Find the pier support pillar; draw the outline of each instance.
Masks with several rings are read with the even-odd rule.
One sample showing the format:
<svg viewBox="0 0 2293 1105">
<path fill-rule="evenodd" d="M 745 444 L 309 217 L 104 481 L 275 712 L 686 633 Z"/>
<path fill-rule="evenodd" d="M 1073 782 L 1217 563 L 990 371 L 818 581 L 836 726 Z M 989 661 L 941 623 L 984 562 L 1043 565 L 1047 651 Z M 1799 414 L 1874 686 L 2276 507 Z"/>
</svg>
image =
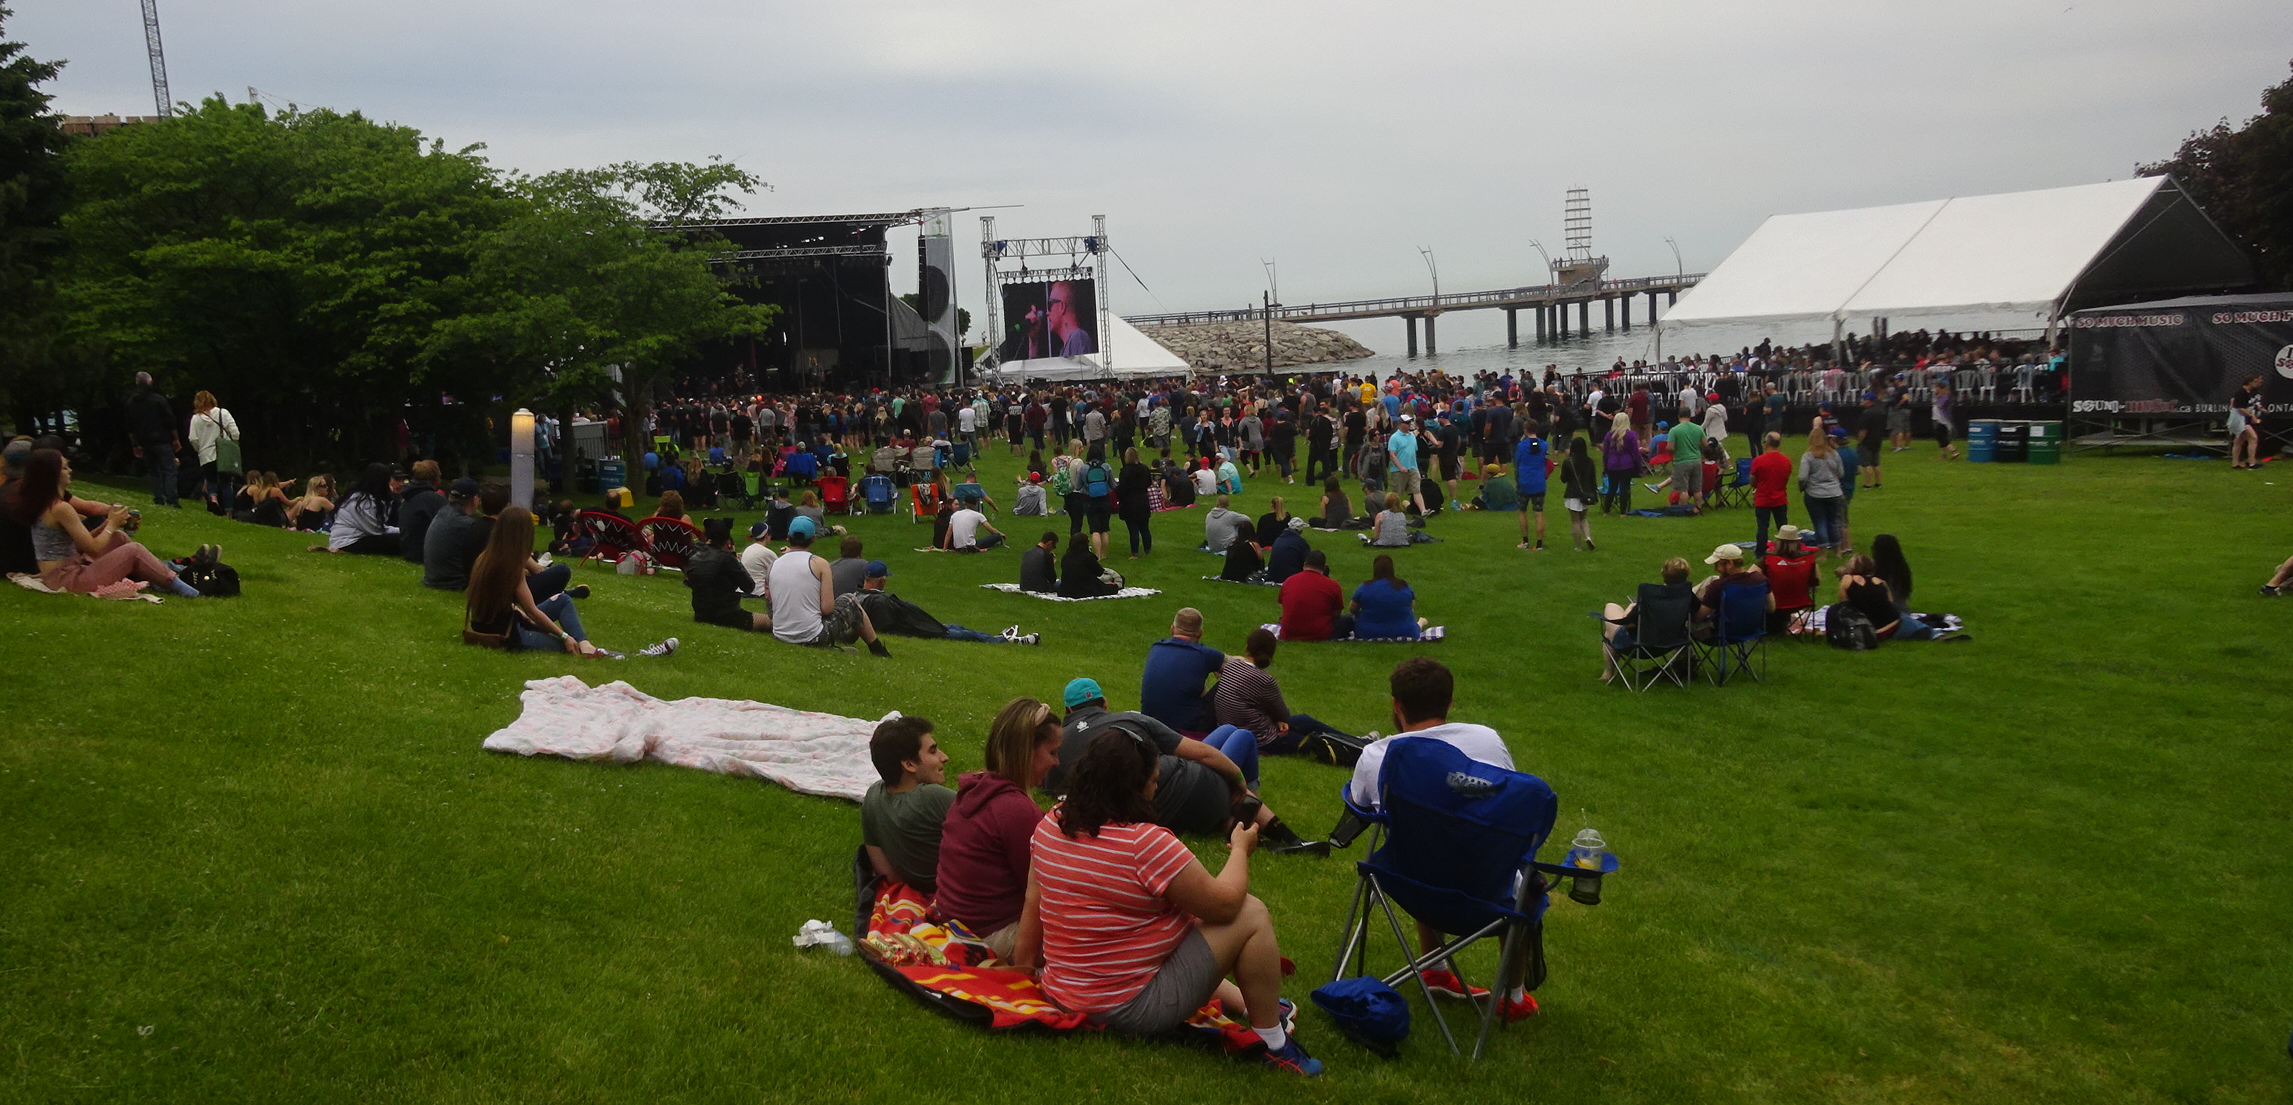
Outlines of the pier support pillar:
<svg viewBox="0 0 2293 1105">
<path fill-rule="evenodd" d="M 1568 326 L 1565 304 L 1547 304 L 1544 309 L 1551 320 L 1551 336 L 1554 341 L 1564 341 L 1567 337 Z"/>
<path fill-rule="evenodd" d="M 1404 319 L 1407 338 L 1406 349 L 1406 355 L 1410 357 L 1418 357 L 1418 346 L 1416 320 L 1415 316 L 1405 316 Z"/>
<path fill-rule="evenodd" d="M 1589 311 L 1590 299 L 1578 302 L 1578 331 L 1580 335 L 1589 335 Z"/>
<path fill-rule="evenodd" d="M 1508 348 L 1517 348 L 1518 342 L 1517 310 L 1512 308 L 1505 309 L 1507 341 Z"/>
<path fill-rule="evenodd" d="M 1621 327 L 1625 331 L 1629 332 L 1632 325 L 1632 298 L 1628 293 L 1617 298 Z"/>
<path fill-rule="evenodd" d="M 1667 301 L 1667 305 L 1674 305 L 1677 301 L 1677 290 L 1666 291 Z"/>
<path fill-rule="evenodd" d="M 1604 331 L 1613 333 L 1616 328 L 1616 321 L 1615 300 L 1611 297 L 1603 297 L 1601 301 L 1604 309 Z"/>
<path fill-rule="evenodd" d="M 1651 290 L 1648 294 L 1649 301 L 1648 314 L 1651 326 L 1655 324 L 1659 316 L 1658 292 Z"/>
<path fill-rule="evenodd" d="M 1426 354 L 1431 355 L 1437 353 L 1437 348 L 1435 328 L 1435 315 L 1428 314 L 1424 319 L 1425 333 L 1425 342 Z"/>
<path fill-rule="evenodd" d="M 1535 326 L 1535 339 L 1538 344 L 1543 344 L 1549 340 L 1549 328 L 1546 308 L 1540 304 L 1532 307 Z"/>
</svg>

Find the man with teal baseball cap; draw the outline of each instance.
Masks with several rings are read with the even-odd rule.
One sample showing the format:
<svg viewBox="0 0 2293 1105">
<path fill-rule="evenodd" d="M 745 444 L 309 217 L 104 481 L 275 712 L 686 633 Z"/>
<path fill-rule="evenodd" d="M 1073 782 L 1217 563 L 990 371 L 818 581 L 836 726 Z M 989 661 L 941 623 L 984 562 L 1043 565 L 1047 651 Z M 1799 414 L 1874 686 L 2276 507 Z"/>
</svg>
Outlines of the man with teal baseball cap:
<svg viewBox="0 0 2293 1105">
<path fill-rule="evenodd" d="M 789 524 L 789 551 L 776 559 L 769 572 L 773 633 L 780 639 L 790 643 L 832 648 L 848 645 L 856 639 L 864 639 L 871 654 L 888 658 L 890 654 L 880 641 L 855 592 L 836 596 L 827 562 L 809 551 L 819 528 L 810 517 L 797 516 Z"/>
<path fill-rule="evenodd" d="M 1218 834 L 1226 831 L 1247 798 L 1254 798 L 1242 768 L 1222 752 L 1204 742 L 1183 735 L 1153 717 L 1141 713 L 1110 711 L 1100 683 L 1089 677 L 1077 677 L 1066 685 L 1062 698 L 1066 711 L 1058 763 L 1045 776 L 1041 787 L 1056 796 L 1064 796 L 1067 772 L 1080 760 L 1092 738 L 1108 728 L 1121 729 L 1157 748 L 1160 763 L 1153 802 L 1156 823 L 1179 833 Z M 1310 851 L 1326 855 L 1326 842 L 1304 842 L 1261 802 L 1252 815 L 1270 852 Z"/>
</svg>

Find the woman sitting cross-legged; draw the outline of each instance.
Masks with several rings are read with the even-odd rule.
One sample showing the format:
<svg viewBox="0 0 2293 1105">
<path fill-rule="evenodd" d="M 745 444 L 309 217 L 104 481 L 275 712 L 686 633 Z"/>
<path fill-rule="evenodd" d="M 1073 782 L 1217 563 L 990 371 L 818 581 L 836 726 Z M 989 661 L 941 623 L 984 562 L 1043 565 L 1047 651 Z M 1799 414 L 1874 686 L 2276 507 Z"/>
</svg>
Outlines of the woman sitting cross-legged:
<svg viewBox="0 0 2293 1105">
<path fill-rule="evenodd" d="M 1354 638 L 1359 639 L 1417 639 L 1429 621 L 1414 614 L 1414 592 L 1405 581 L 1397 577 L 1391 555 L 1381 554 L 1373 562 L 1373 577 L 1359 586 L 1352 596 L 1351 611 L 1354 617 Z"/>
<path fill-rule="evenodd" d="M 397 498 L 390 488 L 391 467 L 377 461 L 369 465 L 351 491 L 337 504 L 326 545 L 312 545 L 309 551 L 398 555 L 401 550 L 401 535 L 398 527 L 388 524 L 392 504 Z"/>
<path fill-rule="evenodd" d="M 599 648 L 589 641 L 576 612 L 572 596 L 562 592 L 536 603 L 528 584 L 526 568 L 533 551 L 535 520 L 524 506 L 511 505 L 501 511 L 484 548 L 471 569 L 466 593 L 465 640 L 477 643 L 475 638 L 499 639 L 502 647 L 518 650 L 560 649 L 568 653 L 596 658 L 622 659 L 625 655 Z M 674 652 L 679 642 L 673 636 L 640 651 L 641 656 L 665 656 Z"/>
<path fill-rule="evenodd" d="M 200 592 L 178 578 L 175 572 L 144 547 L 126 536 L 131 515 L 126 507 L 114 506 L 92 534 L 68 496 L 73 471 L 60 451 L 40 448 L 27 457 L 23 477 L 8 486 L 8 498 L 0 504 L 18 524 L 29 527 L 41 582 L 55 590 L 90 594 L 131 578 L 187 598 L 200 597 Z M 213 562 L 213 546 L 202 546 L 198 560 Z"/>
<path fill-rule="evenodd" d="M 1238 824 L 1229 833 L 1229 855 L 1221 872 L 1214 877 L 1169 830 L 1153 823 L 1158 756 L 1155 746 L 1125 728 L 1109 727 L 1094 736 L 1066 778 L 1067 796 L 1034 829 L 1031 868 L 1013 957 L 1021 966 L 1042 962 L 1041 988 L 1054 1002 L 1102 1027 L 1146 1037 L 1174 1029 L 1215 996 L 1229 1016 L 1246 1019 L 1267 1047 L 1260 1060 L 1273 1067 L 1312 1077 L 1323 1069 L 1290 1034 L 1295 1008 L 1281 998 L 1281 953 L 1269 910 L 1248 888 L 1249 857 L 1259 841 L 1256 825 Z"/>
<path fill-rule="evenodd" d="M 999 960 L 1012 963 L 1031 868 L 1032 836 L 1043 815 L 1029 794 L 1056 763 L 1063 730 L 1054 712 L 1042 702 L 1021 696 L 1007 704 L 993 722 L 984 748 L 985 770 L 961 775 L 955 799 L 942 821 L 932 914 L 935 919 L 957 921 L 981 937 Z"/>
</svg>

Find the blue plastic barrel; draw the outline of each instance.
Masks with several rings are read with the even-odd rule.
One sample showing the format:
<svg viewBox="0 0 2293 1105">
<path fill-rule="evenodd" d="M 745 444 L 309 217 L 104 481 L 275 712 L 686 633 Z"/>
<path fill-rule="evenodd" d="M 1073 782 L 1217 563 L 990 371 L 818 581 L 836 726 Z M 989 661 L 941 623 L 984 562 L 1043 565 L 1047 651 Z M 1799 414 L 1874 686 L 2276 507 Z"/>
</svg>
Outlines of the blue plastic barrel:
<svg viewBox="0 0 2293 1105">
<path fill-rule="evenodd" d="M 1995 460 L 2000 426 L 1999 420 L 1969 420 L 1967 432 L 1967 459 L 1976 463 L 1990 463 Z"/>
<path fill-rule="evenodd" d="M 610 489 L 625 486 L 626 476 L 626 465 L 623 459 L 615 457 L 601 459 L 598 463 L 599 485 L 598 489 L 600 493 Z"/>
</svg>

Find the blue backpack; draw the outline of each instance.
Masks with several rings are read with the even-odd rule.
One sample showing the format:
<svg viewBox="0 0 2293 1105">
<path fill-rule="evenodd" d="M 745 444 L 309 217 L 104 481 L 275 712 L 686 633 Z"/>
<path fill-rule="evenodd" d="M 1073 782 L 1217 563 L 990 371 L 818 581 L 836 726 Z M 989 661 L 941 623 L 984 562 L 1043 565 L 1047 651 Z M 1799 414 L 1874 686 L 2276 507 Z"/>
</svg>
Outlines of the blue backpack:
<svg viewBox="0 0 2293 1105">
<path fill-rule="evenodd" d="M 1093 462 L 1085 469 L 1084 486 L 1086 493 L 1093 497 L 1104 497 L 1112 492 L 1112 476 L 1104 462 Z"/>
</svg>

